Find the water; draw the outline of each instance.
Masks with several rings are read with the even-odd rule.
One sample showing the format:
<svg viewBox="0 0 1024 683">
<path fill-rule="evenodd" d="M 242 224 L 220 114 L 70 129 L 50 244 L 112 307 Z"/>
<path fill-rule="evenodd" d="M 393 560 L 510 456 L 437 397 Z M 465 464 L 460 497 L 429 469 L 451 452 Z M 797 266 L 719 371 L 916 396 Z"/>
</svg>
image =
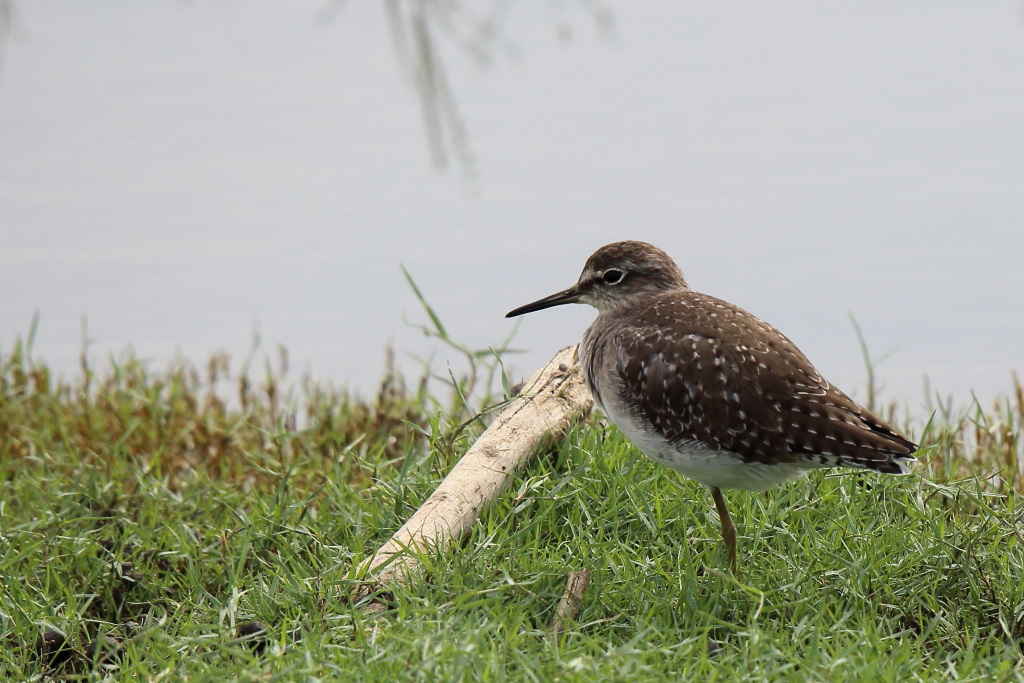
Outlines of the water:
<svg viewBox="0 0 1024 683">
<path fill-rule="evenodd" d="M 84 316 L 97 363 L 130 347 L 160 368 L 180 353 L 199 362 L 217 348 L 244 357 L 257 327 L 267 350 L 287 345 L 293 366 L 370 393 L 383 370 L 385 344 L 395 344 L 400 358 L 432 355 L 435 370 L 460 360 L 404 322 L 426 320 L 399 271 L 405 264 L 456 339 L 476 348 L 497 344 L 513 329 L 504 312 L 571 284 L 594 248 L 617 239 L 646 239 L 675 255 L 694 287 L 745 306 L 790 336 L 834 383 L 863 398 L 865 375 L 848 313 L 856 316 L 875 354 L 892 351 L 877 370 L 885 398 L 921 403 L 923 378 L 965 403 L 973 390 L 984 402 L 1010 389 L 1010 368 L 1020 368 L 1024 281 L 1024 35 L 1018 3 L 913 2 L 827 6 L 812 2 L 616 3 L 597 15 L 587 5 L 514 3 L 496 13 L 496 36 L 458 45 L 431 14 L 426 23 L 444 70 L 431 98 L 416 51 L 396 52 L 395 35 L 413 41 L 411 4 L 400 3 L 396 24 L 378 3 L 273 2 L 93 3 L 6 0 L 0 118 L 0 349 L 7 349 L 40 313 L 35 353 L 68 376 L 76 371 Z M 523 320 L 514 344 L 529 351 L 511 361 L 518 375 L 528 374 L 562 346 L 576 342 L 593 313 L 583 306 L 532 314 Z M 472 34 L 468 13 L 449 17 L 459 33 Z"/>
</svg>

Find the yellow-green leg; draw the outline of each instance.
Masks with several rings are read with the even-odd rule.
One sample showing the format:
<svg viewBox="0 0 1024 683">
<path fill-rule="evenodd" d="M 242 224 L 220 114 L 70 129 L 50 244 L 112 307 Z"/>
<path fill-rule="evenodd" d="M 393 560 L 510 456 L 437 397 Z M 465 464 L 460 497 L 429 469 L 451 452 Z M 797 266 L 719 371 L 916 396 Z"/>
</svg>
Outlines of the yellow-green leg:
<svg viewBox="0 0 1024 683">
<path fill-rule="evenodd" d="M 738 577 L 739 575 L 737 567 L 737 543 L 736 530 L 728 511 L 725 500 L 719 488 L 715 487 L 710 487 L 720 520 L 723 540 L 725 542 L 728 552 L 728 560 L 730 568 L 734 575 Z"/>
</svg>

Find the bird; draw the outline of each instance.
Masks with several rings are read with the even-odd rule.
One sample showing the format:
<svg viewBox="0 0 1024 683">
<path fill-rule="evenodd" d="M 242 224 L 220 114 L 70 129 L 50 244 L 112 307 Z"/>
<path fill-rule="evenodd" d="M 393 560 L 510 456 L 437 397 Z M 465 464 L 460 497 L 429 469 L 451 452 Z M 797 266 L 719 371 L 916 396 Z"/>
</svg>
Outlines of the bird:
<svg viewBox="0 0 1024 683">
<path fill-rule="evenodd" d="M 736 529 L 728 511 L 722 489 L 763 491 L 816 469 L 838 467 L 864 469 L 892 475 L 908 475 L 916 461 L 918 445 L 827 381 L 792 341 L 768 323 L 736 305 L 691 289 L 676 262 L 663 250 L 642 241 L 622 241 L 602 246 L 588 258 L 576 285 L 508 312 L 506 319 L 569 303 L 586 303 L 597 310 L 597 317 L 585 332 L 577 349 L 585 384 L 598 408 L 646 456 L 709 488 L 714 500 L 731 571 L 738 578 Z"/>
</svg>

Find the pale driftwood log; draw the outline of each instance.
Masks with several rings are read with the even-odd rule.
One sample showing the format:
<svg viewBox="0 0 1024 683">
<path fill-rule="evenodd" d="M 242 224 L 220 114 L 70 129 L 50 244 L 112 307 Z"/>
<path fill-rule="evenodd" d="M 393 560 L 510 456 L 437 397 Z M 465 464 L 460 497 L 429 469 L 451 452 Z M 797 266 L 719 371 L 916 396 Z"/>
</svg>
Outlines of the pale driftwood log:
<svg viewBox="0 0 1024 683">
<path fill-rule="evenodd" d="M 551 628 L 556 635 L 563 632 L 567 623 L 576 619 L 582 604 L 583 594 L 590 580 L 590 570 L 571 571 L 568 576 L 566 588 L 559 602 L 556 606 L 555 615 L 552 621 Z"/>
<path fill-rule="evenodd" d="M 364 597 L 380 587 L 409 580 L 418 563 L 417 554 L 436 548 L 442 548 L 466 535 L 474 525 L 484 505 L 495 498 L 509 483 L 517 470 L 521 469 L 537 451 L 544 438 L 550 435 L 563 436 L 574 422 L 591 410 L 592 400 L 584 385 L 580 369 L 576 361 L 576 347 L 567 347 L 556 354 L 552 360 L 523 385 L 522 391 L 458 462 L 420 509 L 373 555 L 356 568 L 355 578 L 367 581 L 355 594 L 356 598 Z"/>
</svg>

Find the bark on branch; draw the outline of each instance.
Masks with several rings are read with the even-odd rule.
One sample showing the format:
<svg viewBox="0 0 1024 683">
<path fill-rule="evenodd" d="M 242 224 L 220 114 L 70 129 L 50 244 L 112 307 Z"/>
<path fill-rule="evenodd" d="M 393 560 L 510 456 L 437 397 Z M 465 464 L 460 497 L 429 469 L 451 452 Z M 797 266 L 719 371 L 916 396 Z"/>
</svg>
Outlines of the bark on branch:
<svg viewBox="0 0 1024 683">
<path fill-rule="evenodd" d="M 557 635 L 564 631 L 568 623 L 576 619 L 582 605 L 583 596 L 590 579 L 590 570 L 571 571 L 567 578 L 566 588 L 559 602 L 556 606 L 555 615 L 552 621 L 551 630 Z"/>
<path fill-rule="evenodd" d="M 444 547 L 462 538 L 472 529 L 483 507 L 505 489 L 513 477 L 536 453 L 544 438 L 550 435 L 563 436 L 575 421 L 590 411 L 592 401 L 584 385 L 580 369 L 576 362 L 576 347 L 569 347 L 562 350 L 522 386 L 522 391 L 459 461 L 419 510 L 372 556 L 359 565 L 355 575 L 361 579 L 375 576 L 355 594 L 356 599 L 364 597 L 379 587 L 409 580 L 418 563 L 417 554 Z"/>
</svg>

